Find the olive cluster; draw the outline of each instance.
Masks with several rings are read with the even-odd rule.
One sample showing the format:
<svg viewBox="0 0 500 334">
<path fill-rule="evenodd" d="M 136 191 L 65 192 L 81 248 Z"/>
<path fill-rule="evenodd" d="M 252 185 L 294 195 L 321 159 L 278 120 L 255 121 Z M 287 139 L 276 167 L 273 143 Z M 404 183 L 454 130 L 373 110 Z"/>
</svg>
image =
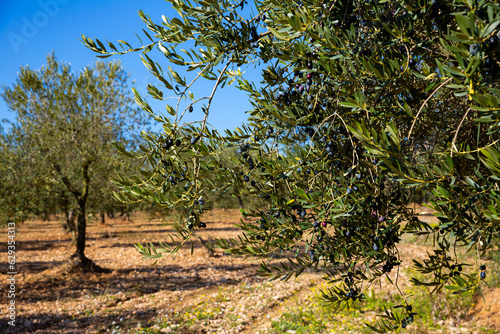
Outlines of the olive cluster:
<svg viewBox="0 0 500 334">
<path fill-rule="evenodd" d="M 432 0 L 430 8 L 428 12 L 429 17 L 430 17 L 435 20 L 440 22 L 441 24 L 445 26 L 449 24 L 451 20 L 451 18 L 449 14 L 451 13 L 451 9 L 444 1 L 440 0 Z"/>
<path fill-rule="evenodd" d="M 394 256 L 393 256 L 388 260 L 387 260 L 385 264 L 383 266 L 383 271 L 387 273 L 390 273 L 394 267 L 395 266 L 399 265 L 402 262 L 397 261 L 397 258 Z"/>
<path fill-rule="evenodd" d="M 346 297 L 348 300 L 351 299 L 354 301 L 359 298 L 362 299 L 359 294 L 358 291 L 352 288 L 351 288 L 349 292 L 346 293 Z"/>
<path fill-rule="evenodd" d="M 414 315 L 416 315 L 416 313 L 412 313 L 413 309 L 411 305 L 407 305 L 406 308 L 407 313 L 408 315 L 404 318 L 403 319 L 401 325 L 402 328 L 406 328 L 408 324 L 410 324 L 414 322 Z"/>
<path fill-rule="evenodd" d="M 340 231 L 340 235 L 345 237 L 347 238 L 351 238 L 354 234 L 356 230 L 351 224 L 349 220 L 343 219 L 341 222 L 342 227 Z M 359 228 L 356 229 L 359 231 Z"/>
<path fill-rule="evenodd" d="M 293 79 L 288 79 L 288 88 L 284 89 L 282 87 L 277 96 L 277 101 L 286 105 L 290 105 L 293 101 L 299 104 L 307 105 L 307 110 L 310 112 L 318 112 L 320 108 L 319 104 L 313 103 L 313 98 L 310 94 L 313 83 L 313 73 L 307 73 L 305 83 L 304 80 L 304 73 L 300 71 L 296 70 Z M 309 52 L 306 52 L 305 64 L 296 64 L 299 65 L 303 65 L 310 69 L 314 68 L 312 59 L 317 58 L 316 53 Z M 304 100 L 302 96 L 307 93 L 308 95 Z"/>
<path fill-rule="evenodd" d="M 373 198 L 370 196 L 369 198 L 368 196 L 368 201 L 371 201 L 371 207 L 376 216 L 377 214 L 378 216 L 377 212 L 381 212 L 383 209 L 383 200 L 381 196 L 377 196 Z M 384 191 L 385 187 L 384 183 L 379 183 L 377 187 L 380 192 Z"/>
<path fill-rule="evenodd" d="M 202 222 L 200 222 L 199 225 L 200 228 L 205 228 L 207 227 L 206 223 Z M 193 223 L 189 223 L 187 227 L 189 228 L 187 229 L 192 229 L 194 228 L 194 224 Z"/>
<path fill-rule="evenodd" d="M 286 105 L 290 105 L 292 101 L 291 100 L 291 96 L 295 96 L 296 94 L 295 90 L 291 90 L 290 92 L 286 91 L 281 91 L 278 93 L 277 100 L 282 102 Z M 267 134 L 266 132 L 266 136 L 268 136 Z"/>
<path fill-rule="evenodd" d="M 191 230 L 192 229 L 195 227 L 197 222 L 199 223 L 197 224 L 199 228 L 206 228 L 207 226 L 207 224 L 203 222 L 199 222 L 199 218 L 198 220 L 197 217 L 198 216 L 192 215 L 188 218 L 187 228 Z M 203 206 L 204 204 L 204 200 L 202 199 L 195 201 L 194 204 L 197 205 Z"/>
<path fill-rule="evenodd" d="M 336 154 L 335 154 L 338 149 L 337 144 L 337 143 L 333 141 L 333 140 L 337 139 L 335 137 L 331 139 L 325 136 L 324 136 L 321 141 L 323 143 L 324 143 L 325 152 L 326 152 L 329 158 L 333 158 Z"/>
<path fill-rule="evenodd" d="M 241 145 L 237 151 L 238 154 L 243 154 L 247 152 L 248 152 L 249 148 L 250 148 L 250 144 L 248 143 L 244 143 L 246 144 Z"/>
<path fill-rule="evenodd" d="M 269 229 L 266 223 L 266 219 L 262 217 L 260 220 L 259 229 L 262 230 L 267 231 Z"/>
<path fill-rule="evenodd" d="M 238 151 L 239 154 L 241 152 L 242 157 L 248 166 L 248 170 L 252 170 L 256 167 L 253 158 L 247 153 L 248 147 L 249 149 L 249 144 L 245 144 L 244 146 L 240 147 L 240 149 Z"/>
<path fill-rule="evenodd" d="M 188 169 L 184 166 L 183 169 L 179 174 L 176 170 L 172 171 L 170 175 L 166 173 L 162 175 L 172 186 L 176 186 L 177 182 L 181 182 L 188 181 L 186 177 L 185 173 Z M 172 167 L 172 163 L 163 159 L 161 161 L 165 170 L 165 171 L 169 171 L 170 167 Z M 166 191 L 167 184 L 165 183 L 163 187 L 163 191 Z"/>
<path fill-rule="evenodd" d="M 395 266 L 400 264 L 389 250 L 395 246 L 400 240 L 400 227 L 393 223 L 392 216 L 388 211 L 389 217 L 378 213 L 377 210 L 381 208 L 380 197 L 376 197 L 374 201 L 367 200 L 368 204 L 371 202 L 372 208 L 377 209 L 370 213 L 366 212 L 360 215 L 354 216 L 347 219 L 342 219 L 338 227 L 335 240 L 347 246 L 358 240 L 375 251 L 374 258 L 380 260 L 385 258 L 387 261 L 384 267 L 384 272 L 390 272 Z M 355 178 L 362 179 L 362 174 L 356 173 Z M 352 190 L 356 186 L 352 186 Z M 390 252 L 383 252 L 387 250 Z"/>
<path fill-rule="evenodd" d="M 253 48 L 258 48 L 259 46 L 258 38 L 258 34 L 255 26 L 252 26 L 250 30 L 250 34 L 252 38 L 251 41 L 250 46 Z"/>
<path fill-rule="evenodd" d="M 175 141 L 171 138 L 166 139 L 161 136 L 159 138 L 159 142 L 164 150 L 169 150 L 175 143 L 175 146 L 179 147 L 181 144 L 182 143 L 180 139 L 176 139 Z"/>
<path fill-rule="evenodd" d="M 272 236 L 276 236 L 276 229 L 282 228 L 279 234 L 278 239 L 287 239 L 291 240 L 296 238 L 300 239 L 304 232 L 300 229 L 294 229 L 284 228 L 279 222 L 275 221 L 283 216 L 279 211 L 272 211 L 270 210 L 265 213 L 261 212 L 262 215 L 260 219 L 255 222 L 254 228 L 252 228 L 256 231 L 252 234 L 254 239 L 259 240 L 273 242 L 270 238 Z M 291 219 L 292 221 L 296 222 L 296 218 L 292 214 Z M 266 233 L 270 230 L 274 230 L 274 233 Z M 285 213 L 284 215 L 288 217 Z"/>
<path fill-rule="evenodd" d="M 265 134 L 266 137 L 270 137 L 273 133 L 274 131 L 273 127 L 270 126 L 270 128 L 269 126 Z"/>
<path fill-rule="evenodd" d="M 274 219 L 278 219 L 282 216 L 281 215 L 279 211 L 272 212 L 274 211 L 269 210 L 265 213 L 261 212 L 262 215 L 260 219 L 255 223 L 259 223 L 258 229 L 260 230 L 267 231 L 271 228 L 277 226 L 274 221 Z"/>
<path fill-rule="evenodd" d="M 377 251 L 381 251 L 384 249 L 392 247 L 401 240 L 399 237 L 399 226 L 394 227 L 384 228 L 383 226 L 379 226 L 378 230 L 376 232 L 376 236 L 371 233 L 369 235 L 373 242 L 373 250 Z M 378 219 L 386 219 L 383 216 Z"/>
<path fill-rule="evenodd" d="M 462 265 L 458 264 L 454 264 L 450 266 L 449 265 L 450 272 L 449 276 L 451 277 L 456 276 L 460 276 L 462 271 L 463 270 Z"/>
<path fill-rule="evenodd" d="M 299 215 L 301 218 L 305 218 L 307 213 L 306 212 L 303 208 L 300 208 L 296 209 L 296 213 L 298 217 Z"/>
<path fill-rule="evenodd" d="M 305 126 L 304 131 L 308 136 L 313 137 L 313 136 L 315 132 L 316 131 L 312 128 L 310 127 L 306 127 Z"/>
<path fill-rule="evenodd" d="M 480 276 L 481 279 L 485 279 L 486 277 L 486 272 L 485 274 L 486 267 L 485 265 L 481 265 L 480 268 L 481 271 Z"/>
<path fill-rule="evenodd" d="M 237 151 L 237 153 L 241 155 L 244 161 L 248 168 L 248 171 L 251 171 L 258 167 L 260 167 L 262 172 L 266 171 L 265 170 L 265 167 L 260 163 L 255 164 L 254 160 L 248 153 L 250 146 L 247 142 L 246 144 L 241 145 Z M 240 173 L 243 177 L 244 182 L 250 182 L 251 185 L 254 186 L 257 184 L 255 180 L 250 180 L 249 174 L 245 174 L 242 170 Z"/>
<path fill-rule="evenodd" d="M 342 126 L 335 129 L 328 134 L 328 136 L 324 136 L 316 143 L 317 147 L 321 154 L 327 158 L 327 162 L 330 166 L 330 168 L 345 168 L 346 166 L 342 165 L 342 161 L 343 161 L 346 154 L 352 154 L 352 146 L 350 143 L 346 143 L 347 138 L 345 128 Z M 328 102 L 324 104 L 328 106 Z"/>
<path fill-rule="evenodd" d="M 486 58 L 484 60 L 483 75 L 483 79 L 492 81 L 498 78 L 500 74 L 500 68 L 498 64 L 498 54 L 500 50 L 499 46 L 500 36 L 500 30 L 498 33 L 494 34 L 489 38 L 487 39 L 485 47 Z"/>
<path fill-rule="evenodd" d="M 364 294 L 359 291 L 358 287 L 354 284 L 354 280 L 352 272 L 348 271 L 347 273 L 347 277 L 344 278 L 344 282 L 347 286 L 349 289 L 349 291 L 347 291 L 345 296 L 346 300 L 352 299 L 353 301 L 366 299 L 365 298 Z"/>
<path fill-rule="evenodd" d="M 347 273 L 347 277 L 345 277 L 344 282 L 349 286 L 354 283 L 354 280 L 353 275 L 350 271 L 348 272 Z"/>
</svg>

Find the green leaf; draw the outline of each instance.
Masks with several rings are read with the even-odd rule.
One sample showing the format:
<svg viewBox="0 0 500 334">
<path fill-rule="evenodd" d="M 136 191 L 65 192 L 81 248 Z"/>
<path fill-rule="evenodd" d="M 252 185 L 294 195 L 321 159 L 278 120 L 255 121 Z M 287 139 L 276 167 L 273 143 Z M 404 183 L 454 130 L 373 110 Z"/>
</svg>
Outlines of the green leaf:
<svg viewBox="0 0 500 334">
<path fill-rule="evenodd" d="M 443 287 L 449 290 L 461 290 L 462 288 L 463 287 L 453 286 L 445 286 Z"/>
<path fill-rule="evenodd" d="M 166 107 L 167 111 L 170 115 L 175 116 L 176 114 L 175 110 L 172 106 L 168 105 L 164 106 Z"/>
<path fill-rule="evenodd" d="M 344 107 L 351 108 L 359 108 L 359 105 L 356 104 L 351 102 L 341 102 L 340 105 Z"/>
</svg>

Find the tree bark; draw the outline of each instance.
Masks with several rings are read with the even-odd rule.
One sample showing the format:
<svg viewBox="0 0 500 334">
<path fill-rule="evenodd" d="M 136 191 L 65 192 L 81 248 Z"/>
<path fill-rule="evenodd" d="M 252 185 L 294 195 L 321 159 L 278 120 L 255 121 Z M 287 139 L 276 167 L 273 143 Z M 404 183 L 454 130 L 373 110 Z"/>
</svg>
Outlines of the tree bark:
<svg viewBox="0 0 500 334">
<path fill-rule="evenodd" d="M 102 225 L 106 224 L 105 223 L 105 214 L 104 212 L 100 212 L 100 220 L 99 224 Z"/>
<path fill-rule="evenodd" d="M 237 196 L 238 201 L 239 205 L 239 209 L 244 209 L 244 204 L 240 196 Z"/>
<path fill-rule="evenodd" d="M 76 224 L 75 226 L 76 211 L 74 210 L 68 210 L 66 207 L 64 211 L 66 221 L 64 225 L 63 224 L 63 228 L 66 232 L 70 233 L 73 245 L 74 244 L 76 244 Z"/>
<path fill-rule="evenodd" d="M 239 205 L 239 209 L 242 210 L 244 209 L 244 204 L 241 197 L 239 196 L 237 196 L 238 201 Z M 243 215 L 242 211 L 241 213 L 240 211 L 240 217 L 244 216 Z"/>
<path fill-rule="evenodd" d="M 76 253 L 80 253 L 83 257 L 84 255 L 85 248 L 86 242 L 86 212 L 85 203 L 87 201 L 81 200 L 79 204 L 79 210 L 77 220 L 77 234 Z"/>
</svg>

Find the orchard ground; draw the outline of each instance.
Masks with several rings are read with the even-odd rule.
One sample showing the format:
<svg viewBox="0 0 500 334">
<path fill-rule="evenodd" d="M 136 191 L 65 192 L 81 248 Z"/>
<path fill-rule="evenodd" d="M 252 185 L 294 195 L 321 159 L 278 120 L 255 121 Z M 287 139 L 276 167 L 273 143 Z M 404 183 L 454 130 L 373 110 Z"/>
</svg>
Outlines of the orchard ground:
<svg viewBox="0 0 500 334">
<path fill-rule="evenodd" d="M 215 250 L 215 255 L 210 257 L 199 242 L 195 243 L 194 254 L 190 256 L 190 246 L 183 247 L 175 259 L 162 260 L 153 267 L 151 260 L 144 260 L 132 244 L 137 243 L 167 241 L 171 220 L 158 217 L 150 219 L 140 212 L 130 215 L 130 221 L 124 221 L 120 218 L 108 219 L 103 226 L 91 221 L 88 227 L 86 255 L 102 267 L 111 269 L 111 273 L 66 274 L 62 269 L 63 262 L 74 251 L 68 234 L 64 234 L 59 221 L 29 221 L 18 226 L 16 238 L 17 273 L 16 282 L 16 327 L 7 325 L 7 296 L 4 289 L 1 296 L 0 332 L 5 333 L 286 333 L 365 333 L 364 322 L 372 323 L 383 310 L 383 304 L 402 302 L 395 288 L 389 289 L 386 278 L 372 285 L 367 293 L 368 299 L 350 309 L 336 313 L 315 298 L 324 285 L 321 272 L 315 273 L 311 270 L 287 281 L 268 281 L 255 274 L 260 262 L 227 256 Z M 459 296 L 446 292 L 431 296 L 428 290 L 415 288 L 407 282 L 412 273 L 411 258 L 420 258 L 433 246 L 422 239 L 404 239 L 400 246 L 403 262 L 400 271 L 399 284 L 418 315 L 415 322 L 407 328 L 407 333 L 500 333 L 500 278 L 498 249 L 483 262 L 487 265 L 487 278 L 481 285 L 486 304 L 479 291 Z M 233 225 L 239 221 L 239 210 L 213 210 L 203 216 L 208 227 L 198 233 L 210 245 L 212 237 L 235 238 L 240 230 Z M 7 267 L 7 232 L 3 229 L 1 242 L 2 258 L 0 264 L 4 273 Z M 434 222 L 433 216 L 424 212 L 429 210 L 418 206 L 416 210 L 424 214 L 421 219 Z M 472 255 L 460 252 L 461 259 L 473 261 Z M 271 261 L 280 261 L 284 259 L 276 258 Z"/>
</svg>

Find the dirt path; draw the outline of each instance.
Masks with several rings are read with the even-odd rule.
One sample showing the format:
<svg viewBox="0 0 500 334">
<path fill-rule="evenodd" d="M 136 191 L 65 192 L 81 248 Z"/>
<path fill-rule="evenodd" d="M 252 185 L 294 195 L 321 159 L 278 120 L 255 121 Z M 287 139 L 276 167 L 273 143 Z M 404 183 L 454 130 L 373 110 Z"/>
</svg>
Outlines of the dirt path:
<svg viewBox="0 0 500 334">
<path fill-rule="evenodd" d="M 72 252 L 69 236 L 63 232 L 58 221 L 29 221 L 20 226 L 16 236 L 17 250 L 16 302 L 17 306 L 16 327 L 7 326 L 7 310 L 3 307 L 0 316 L 0 333 L 126 333 L 128 329 L 132 333 L 268 333 L 273 323 L 285 313 L 298 307 L 310 305 L 313 292 L 322 281 L 322 275 L 306 271 L 296 280 L 267 282 L 255 275 L 260 263 L 227 256 L 218 253 L 209 258 L 199 243 L 195 243 L 193 256 L 189 254 L 189 247 L 183 248 L 175 259 L 164 260 L 153 266 L 138 253 L 133 244 L 167 240 L 167 233 L 171 231 L 169 224 L 159 219 L 149 220 L 141 214 L 133 214 L 130 222 L 112 218 L 106 225 L 90 224 L 88 228 L 87 256 L 101 266 L 113 270 L 109 273 L 67 275 L 60 268 L 63 262 Z M 238 221 L 239 210 L 216 210 L 205 215 L 208 227 L 199 234 L 206 240 L 216 237 L 235 238 L 239 231 L 233 224 Z M 498 291 L 491 291 L 485 305 L 478 302 L 471 312 L 476 320 L 494 328 L 500 328 L 498 309 L 487 305 L 498 305 Z M 405 266 L 410 264 L 409 257 L 421 257 L 429 247 L 408 241 L 403 250 L 406 257 Z M 3 253 L 0 264 L 1 268 L 7 268 L 6 237 L 7 233 L 3 233 L 0 246 Z M 3 293 L 0 298 L 1 305 L 6 305 L 7 297 Z"/>
<path fill-rule="evenodd" d="M 16 255 L 17 265 L 16 288 L 18 292 L 17 305 L 17 327 L 7 327 L 7 312 L 3 307 L 0 322 L 0 331 L 8 330 L 13 333 L 94 333 L 107 330 L 115 322 L 123 322 L 127 319 L 149 321 L 155 318 L 158 310 L 177 305 L 183 306 L 182 299 L 199 292 L 223 285 L 229 286 L 254 277 L 256 264 L 218 254 L 209 258 L 199 244 L 195 244 L 193 256 L 188 248 L 182 249 L 176 259 L 163 261 L 152 267 L 151 261 L 143 259 L 132 244 L 139 242 L 164 241 L 171 228 L 159 219 L 149 221 L 142 215 L 132 215 L 130 222 L 119 219 L 108 220 L 107 225 L 89 224 L 86 255 L 102 267 L 112 269 L 112 273 L 68 275 L 61 270 L 61 266 L 72 250 L 69 236 L 64 233 L 58 221 L 30 221 L 21 225 L 16 235 L 17 250 Z M 228 237 L 236 237 L 237 229 L 232 225 L 236 212 L 218 211 L 207 215 L 208 227 L 200 233 L 205 239 L 222 234 Z M 1 268 L 7 268 L 7 256 L 2 256 Z M 7 250 L 6 237 L 1 244 L 2 251 Z M 7 296 L 2 294 L 0 301 L 5 306 Z"/>
</svg>

